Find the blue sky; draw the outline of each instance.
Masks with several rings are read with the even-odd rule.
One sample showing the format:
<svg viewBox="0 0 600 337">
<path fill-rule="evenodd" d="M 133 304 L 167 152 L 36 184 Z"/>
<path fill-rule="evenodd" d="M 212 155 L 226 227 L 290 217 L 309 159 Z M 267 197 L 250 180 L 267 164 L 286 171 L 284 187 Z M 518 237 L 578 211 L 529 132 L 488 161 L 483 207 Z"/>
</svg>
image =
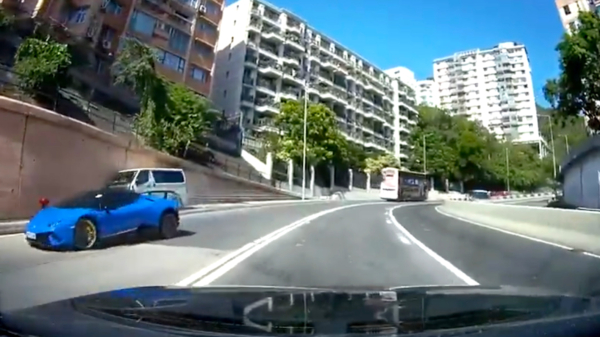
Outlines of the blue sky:
<svg viewBox="0 0 600 337">
<path fill-rule="evenodd" d="M 541 89 L 546 79 L 558 75 L 558 56 L 554 49 L 563 33 L 558 14 L 553 0 L 510 0 L 492 1 L 470 0 L 373 0 L 369 1 L 347 0 L 269 0 L 273 5 L 290 10 L 308 21 L 311 25 L 379 67 L 385 69 L 403 65 L 414 71 L 418 80 L 431 76 L 433 59 L 450 55 L 455 52 L 478 48 L 489 48 L 501 42 L 512 41 L 522 43 L 528 48 L 537 103 L 546 106 Z"/>
</svg>

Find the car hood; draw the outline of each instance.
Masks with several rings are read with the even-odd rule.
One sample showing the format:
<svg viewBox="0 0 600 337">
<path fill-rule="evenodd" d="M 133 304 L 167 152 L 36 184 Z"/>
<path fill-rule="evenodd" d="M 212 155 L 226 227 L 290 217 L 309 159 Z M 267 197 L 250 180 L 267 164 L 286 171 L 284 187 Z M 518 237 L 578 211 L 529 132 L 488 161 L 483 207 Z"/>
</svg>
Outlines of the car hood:
<svg viewBox="0 0 600 337">
<path fill-rule="evenodd" d="M 30 221 L 28 225 L 28 230 L 44 229 L 52 224 L 60 222 L 61 223 L 67 222 L 67 223 L 75 221 L 84 215 L 89 213 L 91 211 L 89 209 L 79 208 L 69 208 L 47 207 L 47 208 L 40 210 Z"/>
<path fill-rule="evenodd" d="M 390 332 L 395 333 L 417 333 L 440 330 L 491 327 L 508 323 L 565 318 L 587 313 L 598 313 L 600 307 L 595 299 L 561 295 L 537 289 L 473 286 L 374 288 L 325 288 L 213 286 L 196 288 L 168 287 L 148 287 L 125 289 L 85 296 L 3 314 L 2 321 L 12 331 L 36 336 L 81 336 L 93 331 L 98 335 L 111 336 L 152 336 L 176 334 L 183 331 L 210 334 L 218 333 L 264 335 L 298 334 L 357 334 Z"/>
</svg>

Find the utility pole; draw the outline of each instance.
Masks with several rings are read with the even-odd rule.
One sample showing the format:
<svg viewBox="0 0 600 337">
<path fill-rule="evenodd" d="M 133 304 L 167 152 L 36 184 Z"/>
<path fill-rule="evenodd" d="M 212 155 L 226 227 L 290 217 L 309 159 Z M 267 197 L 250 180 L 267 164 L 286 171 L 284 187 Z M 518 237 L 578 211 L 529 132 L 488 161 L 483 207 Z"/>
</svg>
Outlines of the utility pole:
<svg viewBox="0 0 600 337">
<path fill-rule="evenodd" d="M 423 161 L 424 165 L 423 169 L 423 173 L 426 174 L 427 170 L 427 164 L 426 147 L 426 135 L 423 135 Z"/>
<path fill-rule="evenodd" d="M 564 135 L 565 140 L 566 150 L 567 156 L 570 152 L 569 142 L 568 139 L 568 135 Z"/>
<path fill-rule="evenodd" d="M 506 162 L 506 186 L 507 192 L 510 192 L 510 172 L 509 165 L 510 165 L 509 161 L 509 157 L 508 146 L 505 148 Z"/>
<path fill-rule="evenodd" d="M 555 146 L 553 133 L 552 118 L 551 116 L 546 116 L 549 118 L 550 130 L 551 143 L 552 149 L 553 169 L 553 175 L 556 180 L 557 175 L 556 168 L 556 159 Z"/>
<path fill-rule="evenodd" d="M 304 44 L 307 51 L 305 58 L 307 64 L 305 68 L 304 97 L 304 105 L 303 128 L 303 153 L 302 176 L 302 190 L 301 199 L 305 201 L 306 195 L 306 182 L 307 148 L 307 125 L 308 105 L 309 95 L 308 91 L 310 83 L 311 62 L 310 57 L 311 48 L 310 43 L 306 43 L 306 39 L 304 39 Z"/>
</svg>

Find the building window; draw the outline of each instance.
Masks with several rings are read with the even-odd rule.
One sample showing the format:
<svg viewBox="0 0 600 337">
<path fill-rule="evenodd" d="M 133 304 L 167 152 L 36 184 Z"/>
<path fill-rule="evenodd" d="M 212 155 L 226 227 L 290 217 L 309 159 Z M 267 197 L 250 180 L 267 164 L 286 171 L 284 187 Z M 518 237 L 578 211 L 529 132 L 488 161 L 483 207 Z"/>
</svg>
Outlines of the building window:
<svg viewBox="0 0 600 337">
<path fill-rule="evenodd" d="M 138 11 L 134 11 L 131 19 L 130 28 L 132 31 L 146 35 L 152 35 L 157 21 L 156 19 L 148 15 Z"/>
<path fill-rule="evenodd" d="M 190 40 L 190 36 L 182 32 L 177 29 L 170 27 L 170 37 L 168 42 L 170 47 L 174 50 L 183 53 L 187 51 Z"/>
<path fill-rule="evenodd" d="M 226 78 L 228 78 L 230 73 L 229 71 L 226 71 Z"/>
<path fill-rule="evenodd" d="M 227 96 L 227 90 L 224 90 L 223 95 L 224 98 L 228 97 Z"/>
<path fill-rule="evenodd" d="M 122 6 L 115 2 L 116 1 L 109 0 L 105 10 L 107 12 L 105 13 L 117 15 L 121 14 L 122 10 Z"/>
<path fill-rule="evenodd" d="M 231 60 L 232 56 L 232 55 L 231 51 L 228 55 L 228 60 Z"/>
<path fill-rule="evenodd" d="M 570 11 L 569 5 L 565 5 L 564 7 L 563 5 L 563 10 L 565 14 L 566 15 L 570 15 L 571 13 L 571 9 Z"/>
<path fill-rule="evenodd" d="M 208 73 L 206 70 L 194 67 L 192 70 L 192 74 L 191 74 L 193 79 L 198 81 L 204 83 L 206 82 L 208 77 Z"/>
<path fill-rule="evenodd" d="M 207 13 L 213 15 L 217 15 L 219 14 L 221 10 L 220 5 L 218 5 L 212 2 L 208 2 L 206 5 Z"/>
<path fill-rule="evenodd" d="M 69 14 L 69 22 L 78 24 L 84 22 L 86 18 L 88 10 L 89 10 L 89 6 L 84 6 L 86 7 L 81 7 L 73 11 Z"/>
<path fill-rule="evenodd" d="M 210 36 L 213 36 L 217 34 L 217 28 L 214 26 L 205 22 L 198 22 L 196 26 L 196 30 Z"/>
<path fill-rule="evenodd" d="M 157 57 L 159 62 L 165 66 L 180 73 L 183 73 L 185 66 L 185 60 L 178 56 L 160 49 L 157 52 Z"/>
</svg>

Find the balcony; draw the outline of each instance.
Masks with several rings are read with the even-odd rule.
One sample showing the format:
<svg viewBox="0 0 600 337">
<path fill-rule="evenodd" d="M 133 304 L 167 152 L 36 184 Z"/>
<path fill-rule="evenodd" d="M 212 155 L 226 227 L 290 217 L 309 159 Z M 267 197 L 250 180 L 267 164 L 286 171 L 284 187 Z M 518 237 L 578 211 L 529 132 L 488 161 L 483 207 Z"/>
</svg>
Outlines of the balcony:
<svg viewBox="0 0 600 337">
<path fill-rule="evenodd" d="M 256 18 L 251 18 L 248 30 L 258 34 L 262 33 L 263 24 Z"/>
<path fill-rule="evenodd" d="M 285 39 L 279 27 L 275 27 L 273 28 L 261 31 L 262 38 L 267 40 L 274 41 L 283 42 Z"/>
<path fill-rule="evenodd" d="M 279 26 L 279 15 L 276 13 L 269 11 L 265 10 L 263 17 L 262 15 L 263 20 L 269 23 L 274 26 Z"/>
<path fill-rule="evenodd" d="M 197 28 L 195 29 L 194 30 L 194 39 L 195 39 L 212 47 L 216 45 L 218 34 L 216 33 L 205 31 Z"/>
<path fill-rule="evenodd" d="M 320 62 L 322 67 L 324 68 L 333 69 L 335 68 L 335 65 L 332 58 L 328 56 L 325 56 L 320 58 Z"/>
<path fill-rule="evenodd" d="M 242 105 L 249 107 L 254 107 L 255 97 L 252 95 L 247 95 L 249 94 L 244 95 L 243 93 L 240 100 Z"/>
<path fill-rule="evenodd" d="M 199 81 L 189 76 L 187 77 L 186 81 L 186 85 L 196 92 L 206 97 L 210 96 L 211 85 L 211 81 L 212 79 L 209 74 L 208 77 L 204 82 Z"/>
<path fill-rule="evenodd" d="M 126 24 L 127 20 L 127 15 L 123 14 L 105 13 L 102 17 L 102 24 L 111 28 L 120 33 L 124 31 L 125 29 Z"/>
<path fill-rule="evenodd" d="M 189 56 L 189 62 L 201 68 L 211 71 L 213 67 L 215 58 L 214 54 L 204 55 L 197 53 L 192 50 L 192 51 Z"/>
<path fill-rule="evenodd" d="M 256 120 L 254 124 L 255 126 L 255 130 L 259 132 L 269 132 L 278 133 L 279 129 L 275 127 L 274 120 L 269 118 L 261 118 Z"/>
<path fill-rule="evenodd" d="M 299 85 L 303 85 L 305 80 L 301 77 L 301 73 L 295 69 L 288 67 L 284 67 L 283 70 L 283 75 L 284 79 L 291 81 Z"/>
<path fill-rule="evenodd" d="M 277 89 L 276 84 L 271 81 L 264 79 L 258 79 L 257 83 L 256 84 L 256 90 L 272 96 L 276 96 Z"/>
<path fill-rule="evenodd" d="M 255 55 L 253 55 L 248 52 L 247 53 L 245 57 L 245 66 L 256 68 L 258 65 L 258 57 Z"/>
<path fill-rule="evenodd" d="M 260 44 L 262 45 L 259 45 L 259 53 L 260 53 L 271 58 L 275 60 L 277 60 L 279 59 L 279 55 L 278 51 L 274 48 L 270 46 L 264 44 Z"/>
<path fill-rule="evenodd" d="M 274 114 L 279 113 L 279 104 L 277 104 L 273 98 L 260 98 L 256 100 L 255 105 L 255 110 L 259 112 L 269 112 Z"/>
<path fill-rule="evenodd" d="M 293 65 L 297 67 L 300 67 L 301 63 L 301 56 L 287 52 L 284 52 L 283 57 L 283 61 L 284 63 Z"/>
<path fill-rule="evenodd" d="M 280 93 L 281 97 L 290 100 L 296 100 L 300 99 L 301 92 L 297 89 L 292 87 L 286 87 L 288 88 L 283 88 L 281 92 Z"/>
<path fill-rule="evenodd" d="M 162 64 L 157 62 L 155 66 L 158 73 L 163 76 L 167 79 L 173 82 L 180 83 L 183 81 L 183 73 L 177 71 Z"/>
<path fill-rule="evenodd" d="M 258 65 L 258 71 L 263 74 L 275 75 L 276 76 L 281 76 L 281 65 L 276 62 L 277 61 L 269 60 L 259 60 Z"/>
<path fill-rule="evenodd" d="M 302 29 L 300 24 L 296 22 L 290 21 L 288 18 L 288 25 L 286 28 L 289 32 L 300 35 L 302 34 Z"/>
<path fill-rule="evenodd" d="M 211 11 L 205 12 L 199 12 L 200 16 L 201 17 L 212 23 L 213 25 L 218 26 L 222 18 L 223 14 L 223 12 L 219 9 L 218 11 L 214 12 L 209 12 Z"/>
<path fill-rule="evenodd" d="M 174 10 L 169 3 L 173 0 L 140 0 L 141 9 L 149 10 L 159 15 L 166 14 L 174 14 L 176 10 Z"/>
<path fill-rule="evenodd" d="M 192 15 L 192 16 L 195 15 L 199 2 L 198 0 L 167 0 L 167 3 L 174 9 L 178 11 Z"/>
<path fill-rule="evenodd" d="M 303 43 L 300 37 L 294 34 L 287 33 L 285 36 L 284 43 L 285 44 L 292 47 L 298 51 L 303 52 L 304 52 L 305 48 L 304 49 Z"/>
</svg>

